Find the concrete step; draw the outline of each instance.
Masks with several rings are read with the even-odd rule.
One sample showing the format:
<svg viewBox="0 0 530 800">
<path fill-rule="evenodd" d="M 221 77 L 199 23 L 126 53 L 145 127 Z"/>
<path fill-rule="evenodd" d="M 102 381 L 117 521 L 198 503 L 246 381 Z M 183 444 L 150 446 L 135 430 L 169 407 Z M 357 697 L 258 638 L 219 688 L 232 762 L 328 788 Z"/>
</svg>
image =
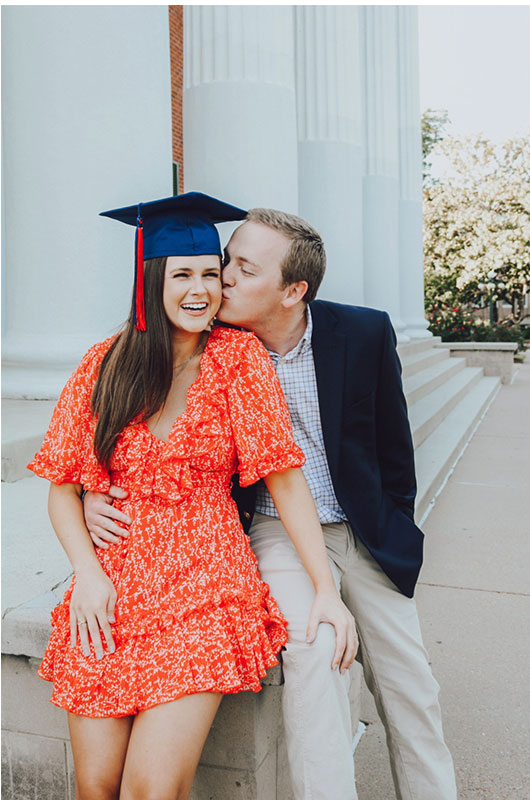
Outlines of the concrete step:
<svg viewBox="0 0 530 800">
<path fill-rule="evenodd" d="M 413 438 L 414 447 L 418 448 L 421 444 L 443 420 L 447 415 L 457 404 L 464 395 L 473 388 L 483 376 L 482 368 L 475 367 L 462 370 L 424 397 L 412 405 L 409 409 L 409 416 Z"/>
<path fill-rule="evenodd" d="M 403 381 L 404 390 L 407 400 L 408 406 L 412 405 L 424 397 L 446 381 L 466 367 L 466 362 L 465 358 L 450 358 L 450 359 L 438 362 L 424 370 L 416 373 Z"/>
<path fill-rule="evenodd" d="M 431 366 L 444 360 L 444 358 L 439 355 L 447 352 L 446 358 L 449 357 L 448 351 L 442 348 L 437 348 L 431 347 L 427 349 L 400 356 L 402 365 L 402 374 L 404 379 L 409 377 Z"/>
<path fill-rule="evenodd" d="M 2 400 L 2 481 L 13 482 L 32 475 L 26 468 L 26 464 L 31 460 L 40 447 L 45 432 L 48 426 L 56 401 L 44 400 Z"/>
<path fill-rule="evenodd" d="M 398 343 L 397 349 L 400 359 L 410 356 L 429 349 L 441 343 L 441 337 L 432 336 L 404 343 Z"/>
<path fill-rule="evenodd" d="M 418 489 L 416 504 L 416 520 L 421 520 L 430 503 L 441 486 L 484 412 L 495 397 L 501 385 L 500 377 L 481 377 L 446 416 L 443 420 L 415 450 L 415 457 Z"/>
</svg>

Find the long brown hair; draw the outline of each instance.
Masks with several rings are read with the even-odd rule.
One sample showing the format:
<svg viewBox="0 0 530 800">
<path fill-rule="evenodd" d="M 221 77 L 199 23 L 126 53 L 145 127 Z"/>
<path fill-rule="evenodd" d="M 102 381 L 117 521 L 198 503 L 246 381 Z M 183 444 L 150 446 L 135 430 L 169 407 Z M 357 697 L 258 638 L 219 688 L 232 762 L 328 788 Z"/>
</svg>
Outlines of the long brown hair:
<svg viewBox="0 0 530 800">
<path fill-rule="evenodd" d="M 119 433 L 136 417 L 141 414 L 141 419 L 146 419 L 162 406 L 167 397 L 172 381 L 173 357 L 170 325 L 163 307 L 163 290 L 167 258 L 147 259 L 144 264 L 144 290 L 147 331 L 138 331 L 134 323 L 134 297 L 126 325 L 103 359 L 91 399 L 91 409 L 97 420 L 93 448 L 100 463 L 108 468 L 113 450 Z"/>
</svg>

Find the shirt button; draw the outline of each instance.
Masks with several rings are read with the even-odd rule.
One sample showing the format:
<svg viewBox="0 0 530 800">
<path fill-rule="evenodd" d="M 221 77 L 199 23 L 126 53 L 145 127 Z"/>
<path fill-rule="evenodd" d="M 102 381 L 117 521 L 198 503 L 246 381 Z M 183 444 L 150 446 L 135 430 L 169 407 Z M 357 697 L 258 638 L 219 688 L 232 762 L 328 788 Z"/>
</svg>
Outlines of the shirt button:
<svg viewBox="0 0 530 800">
<path fill-rule="evenodd" d="M 251 514 L 247 511 L 243 512 L 244 519 L 250 519 Z"/>
</svg>

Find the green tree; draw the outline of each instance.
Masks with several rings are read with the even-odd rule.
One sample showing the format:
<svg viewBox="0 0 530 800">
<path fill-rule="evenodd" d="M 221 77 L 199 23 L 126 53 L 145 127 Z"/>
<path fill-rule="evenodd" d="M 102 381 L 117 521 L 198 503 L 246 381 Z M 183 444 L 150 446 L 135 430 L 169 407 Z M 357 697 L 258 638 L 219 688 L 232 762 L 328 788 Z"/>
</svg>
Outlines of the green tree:
<svg viewBox="0 0 530 800">
<path fill-rule="evenodd" d="M 422 141 L 423 163 L 423 176 L 424 182 L 431 180 L 430 175 L 432 164 L 429 159 L 432 149 L 445 137 L 447 125 L 450 124 L 447 110 L 435 110 L 428 108 L 422 115 L 421 121 Z"/>
</svg>

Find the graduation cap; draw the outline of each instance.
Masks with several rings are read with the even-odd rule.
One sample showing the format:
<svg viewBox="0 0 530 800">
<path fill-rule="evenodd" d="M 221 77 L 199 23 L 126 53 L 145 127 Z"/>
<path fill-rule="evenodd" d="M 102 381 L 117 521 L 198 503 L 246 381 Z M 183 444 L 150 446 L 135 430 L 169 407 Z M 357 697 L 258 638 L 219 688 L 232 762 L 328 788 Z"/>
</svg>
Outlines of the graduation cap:
<svg viewBox="0 0 530 800">
<path fill-rule="evenodd" d="M 246 217 L 247 211 L 197 191 L 183 194 L 100 213 L 105 216 L 136 227 L 135 262 L 135 323 L 138 330 L 146 330 L 144 298 L 144 288 L 143 271 L 144 259 L 169 256 L 222 255 L 219 236 L 215 223 L 240 220 Z"/>
</svg>

